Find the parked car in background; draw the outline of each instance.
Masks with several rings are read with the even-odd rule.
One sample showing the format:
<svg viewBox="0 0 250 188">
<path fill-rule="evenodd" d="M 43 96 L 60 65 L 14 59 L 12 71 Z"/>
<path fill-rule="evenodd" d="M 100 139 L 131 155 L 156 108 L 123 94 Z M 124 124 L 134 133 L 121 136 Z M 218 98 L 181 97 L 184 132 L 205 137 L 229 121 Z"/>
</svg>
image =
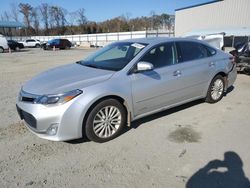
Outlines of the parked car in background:
<svg viewBox="0 0 250 188">
<path fill-rule="evenodd" d="M 0 35 L 0 53 L 3 53 L 6 49 L 7 51 L 9 47 L 8 44 L 7 39 L 2 35 Z"/>
<path fill-rule="evenodd" d="M 235 82 L 237 74 L 234 60 L 231 55 L 224 52 L 211 46 L 205 42 L 192 39 L 178 38 L 146 38 L 142 39 L 133 39 L 116 42 L 106 46 L 83 60 L 75 63 L 55 68 L 40 74 L 24 84 L 20 92 L 17 103 L 17 109 L 20 116 L 26 123 L 27 127 L 39 137 L 51 140 L 58 141 L 77 139 L 85 135 L 92 141 L 101 142 L 108 141 L 118 136 L 126 125 L 129 126 L 131 121 L 198 99 L 203 99 L 209 103 L 215 103 L 221 100 L 225 92 Z"/>
<path fill-rule="evenodd" d="M 47 42 L 48 43 L 43 43 L 41 47 L 45 50 L 47 50 L 51 49 L 55 47 L 55 48 L 64 49 L 68 49 L 72 46 L 71 42 L 67 39 L 53 39 Z"/>
<path fill-rule="evenodd" d="M 19 42 L 21 43 L 25 46 L 23 47 L 34 47 L 39 48 L 41 45 L 39 40 L 31 39 L 27 39 L 27 40 L 23 42 Z"/>
<path fill-rule="evenodd" d="M 8 40 L 8 45 L 11 50 L 19 51 L 20 49 L 24 48 L 24 45 L 23 44 L 18 42 L 14 40 Z"/>
</svg>

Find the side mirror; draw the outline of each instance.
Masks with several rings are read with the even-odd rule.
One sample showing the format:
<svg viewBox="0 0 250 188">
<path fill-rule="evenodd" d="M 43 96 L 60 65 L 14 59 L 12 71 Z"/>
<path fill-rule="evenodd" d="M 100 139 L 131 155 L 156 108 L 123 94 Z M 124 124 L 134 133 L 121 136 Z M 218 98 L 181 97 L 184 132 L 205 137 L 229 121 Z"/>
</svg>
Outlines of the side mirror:
<svg viewBox="0 0 250 188">
<path fill-rule="evenodd" d="M 141 72 L 146 71 L 153 70 L 154 67 L 153 64 L 152 64 L 148 62 L 140 61 L 142 62 L 138 62 L 137 65 L 136 73 L 137 72 Z"/>
</svg>

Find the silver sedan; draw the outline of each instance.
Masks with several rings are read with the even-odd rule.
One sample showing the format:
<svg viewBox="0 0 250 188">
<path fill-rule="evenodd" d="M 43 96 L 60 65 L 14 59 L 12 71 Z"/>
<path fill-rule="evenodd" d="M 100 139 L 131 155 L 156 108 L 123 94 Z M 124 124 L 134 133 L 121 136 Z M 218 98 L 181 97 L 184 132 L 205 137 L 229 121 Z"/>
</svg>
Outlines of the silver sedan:
<svg viewBox="0 0 250 188">
<path fill-rule="evenodd" d="M 232 56 L 210 46 L 206 43 L 196 40 L 181 38 L 147 38 L 143 39 L 134 39 L 112 43 L 96 52 L 85 59 L 72 64 L 62 66 L 49 70 L 38 75 L 23 85 L 20 92 L 17 103 L 17 110 L 20 116 L 25 122 L 27 126 L 33 133 L 42 138 L 57 141 L 62 141 L 80 138 L 84 135 L 89 139 L 96 142 L 105 142 L 117 137 L 125 126 L 130 126 L 131 121 L 198 99 L 205 99 L 206 102 L 215 103 L 221 100 L 225 91 L 235 82 L 237 74 L 236 75 L 235 63 Z"/>
</svg>

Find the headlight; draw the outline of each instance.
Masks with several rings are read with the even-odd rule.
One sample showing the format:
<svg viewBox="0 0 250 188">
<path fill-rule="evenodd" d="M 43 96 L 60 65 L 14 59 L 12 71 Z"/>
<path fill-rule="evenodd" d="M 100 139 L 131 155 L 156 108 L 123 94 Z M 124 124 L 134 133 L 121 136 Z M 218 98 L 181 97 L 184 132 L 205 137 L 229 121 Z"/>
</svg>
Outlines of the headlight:
<svg viewBox="0 0 250 188">
<path fill-rule="evenodd" d="M 62 104 L 67 102 L 71 100 L 82 93 L 82 91 L 77 89 L 77 90 L 70 91 L 63 94 L 53 95 L 44 95 L 38 98 L 35 102 L 35 103 L 40 104 Z"/>
</svg>

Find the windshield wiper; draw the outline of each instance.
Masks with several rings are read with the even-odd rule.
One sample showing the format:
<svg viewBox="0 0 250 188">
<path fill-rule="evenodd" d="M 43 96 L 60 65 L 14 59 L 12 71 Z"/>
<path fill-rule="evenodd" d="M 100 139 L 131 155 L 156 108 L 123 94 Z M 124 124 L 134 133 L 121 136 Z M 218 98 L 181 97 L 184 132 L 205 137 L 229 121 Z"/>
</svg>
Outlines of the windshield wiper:
<svg viewBox="0 0 250 188">
<path fill-rule="evenodd" d="M 83 65 L 82 62 L 83 61 L 76 61 L 77 64 Z"/>
<path fill-rule="evenodd" d="M 81 65 L 93 68 L 101 69 L 102 68 L 96 65 L 90 64 L 83 61 L 77 61 L 76 63 Z"/>
<path fill-rule="evenodd" d="M 117 71 L 117 70 L 113 68 L 108 68 L 107 66 L 107 68 L 99 66 L 93 64 L 87 63 L 83 61 L 77 61 L 76 63 L 81 65 L 84 66 L 91 67 L 92 68 L 101 69 L 113 71 Z"/>
<path fill-rule="evenodd" d="M 88 67 L 100 69 L 101 68 L 97 66 L 92 64 L 81 64 Z"/>
</svg>

